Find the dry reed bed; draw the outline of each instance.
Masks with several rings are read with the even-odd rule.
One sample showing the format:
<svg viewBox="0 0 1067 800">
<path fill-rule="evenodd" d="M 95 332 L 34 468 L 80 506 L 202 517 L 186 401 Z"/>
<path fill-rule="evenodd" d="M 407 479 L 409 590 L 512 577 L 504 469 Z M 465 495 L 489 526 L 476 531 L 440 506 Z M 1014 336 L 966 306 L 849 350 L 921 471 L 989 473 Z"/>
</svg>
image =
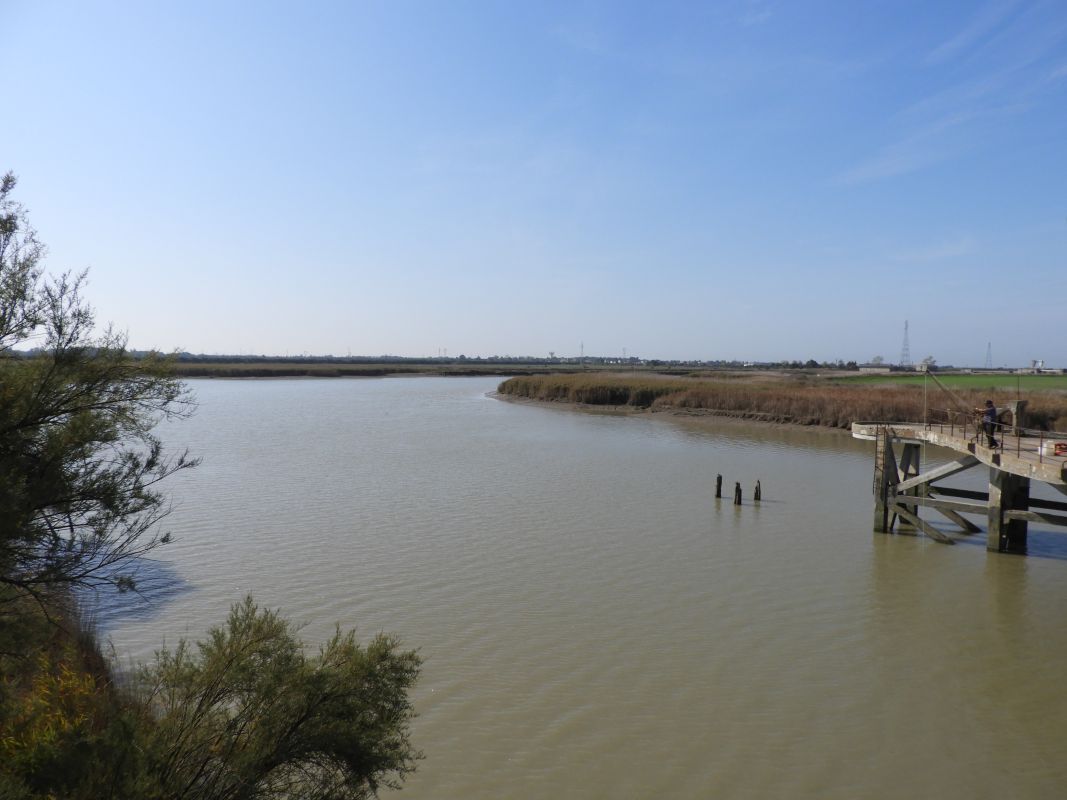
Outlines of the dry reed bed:
<svg viewBox="0 0 1067 800">
<path fill-rule="evenodd" d="M 572 375 L 541 375 L 510 378 L 499 386 L 500 393 L 534 400 L 658 410 L 694 410 L 780 422 L 846 428 L 854 421 L 920 421 L 926 415 L 932 421 L 945 420 L 949 412 L 959 410 L 957 403 L 943 392 L 929 392 L 925 399 L 921 386 L 845 386 L 824 382 L 804 382 L 744 383 L 706 379 L 649 379 L 638 376 Z M 1030 426 L 1050 430 L 1067 430 L 1067 393 L 1027 393 Z M 1014 393 L 961 390 L 954 393 L 966 409 L 978 408 L 989 397 L 999 406 L 1007 406 L 1014 398 Z"/>
</svg>

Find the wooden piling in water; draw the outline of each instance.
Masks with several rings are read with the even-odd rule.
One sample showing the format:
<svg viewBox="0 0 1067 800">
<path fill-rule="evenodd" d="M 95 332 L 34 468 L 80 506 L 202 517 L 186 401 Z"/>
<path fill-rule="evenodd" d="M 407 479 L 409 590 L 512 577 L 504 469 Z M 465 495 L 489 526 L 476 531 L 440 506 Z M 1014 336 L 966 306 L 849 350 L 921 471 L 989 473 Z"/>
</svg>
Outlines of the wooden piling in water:
<svg viewBox="0 0 1067 800">
<path fill-rule="evenodd" d="M 761 485 L 759 480 L 757 480 L 755 486 L 753 496 L 753 501 L 757 502 L 761 501 Z"/>
<path fill-rule="evenodd" d="M 735 482 L 734 505 L 742 505 L 742 491 L 741 487 L 740 482 Z"/>
<path fill-rule="evenodd" d="M 1029 478 L 1015 475 L 991 466 L 989 481 L 987 551 L 1022 553 L 1026 551 L 1028 524 L 1026 519 L 1010 516 L 1005 512 L 1016 511 L 1026 512 L 1029 508 L 1030 486 Z"/>
<path fill-rule="evenodd" d="M 716 475 L 715 498 L 722 498 L 722 485 L 723 479 L 721 474 Z"/>
<path fill-rule="evenodd" d="M 876 442 L 874 481 L 874 518 L 873 531 L 883 533 L 891 533 L 891 525 L 895 518 L 891 519 L 889 498 L 891 484 L 897 483 L 897 470 L 895 458 L 889 436 L 888 429 L 882 427 L 878 432 Z"/>
<path fill-rule="evenodd" d="M 915 443 L 905 443 L 897 470 L 897 478 L 901 483 L 919 475 L 921 459 L 920 445 Z M 898 515 L 896 528 L 898 533 L 918 535 L 918 528 L 907 517 Z M 897 497 L 918 496 L 924 489 L 924 485 L 920 484 L 907 489 L 901 489 L 898 493 Z M 904 510 L 909 512 L 914 517 L 918 517 L 918 505 L 904 505 Z"/>
</svg>

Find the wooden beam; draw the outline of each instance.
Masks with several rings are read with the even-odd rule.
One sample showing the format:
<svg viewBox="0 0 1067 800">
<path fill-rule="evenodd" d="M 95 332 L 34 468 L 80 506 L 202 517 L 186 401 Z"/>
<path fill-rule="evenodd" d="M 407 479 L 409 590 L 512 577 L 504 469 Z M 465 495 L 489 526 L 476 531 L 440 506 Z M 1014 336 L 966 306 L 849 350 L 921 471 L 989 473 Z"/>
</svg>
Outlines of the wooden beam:
<svg viewBox="0 0 1067 800">
<path fill-rule="evenodd" d="M 894 512 L 911 524 L 921 529 L 925 535 L 943 544 L 952 544 L 956 543 L 950 537 L 934 528 L 927 522 L 898 504 L 894 504 Z"/>
<path fill-rule="evenodd" d="M 987 503 L 990 495 L 986 492 L 958 489 L 951 487 L 930 486 L 930 490 L 934 493 L 952 497 L 958 497 L 979 500 L 983 501 L 983 503 Z"/>
<path fill-rule="evenodd" d="M 959 473 L 981 463 L 975 456 L 965 456 L 960 459 L 904 481 L 897 486 L 898 492 L 912 488 L 921 484 L 926 484 L 932 481 Z"/>
<path fill-rule="evenodd" d="M 971 522 L 956 512 L 952 510 L 940 508 L 936 508 L 937 511 L 956 524 L 966 533 L 977 533 L 981 531 L 980 527 Z"/>
<path fill-rule="evenodd" d="M 1029 503 L 1030 507 L 1042 508 L 1063 511 L 1067 511 L 1067 503 L 1056 501 L 1052 501 L 1035 498 L 1030 498 Z"/>
<path fill-rule="evenodd" d="M 900 498 L 895 499 L 897 503 L 902 503 L 906 502 L 908 506 L 918 505 L 938 509 L 938 510 L 945 509 L 957 512 L 979 514 L 985 516 L 987 513 L 987 506 L 983 504 L 969 503 L 964 502 L 927 497 L 909 497 L 905 501 Z"/>
<path fill-rule="evenodd" d="M 909 497 L 919 494 L 919 489 L 904 489 L 900 482 L 905 482 L 914 476 L 918 475 L 921 461 L 921 445 L 917 443 L 903 443 L 898 473 L 899 481 L 895 487 L 898 503 L 902 502 L 902 497 Z M 904 519 L 899 517 L 897 527 L 899 533 L 907 533 L 911 525 Z M 909 504 L 905 507 L 915 515 L 918 511 L 917 506 Z"/>
<path fill-rule="evenodd" d="M 942 499 L 926 495 L 916 502 L 920 505 L 932 508 L 940 513 L 960 527 L 965 533 L 976 533 L 981 530 L 978 526 L 961 516 L 959 512 L 977 514 L 983 516 L 987 516 L 987 507 L 985 503 L 967 503 Z"/>
<path fill-rule="evenodd" d="M 1004 518 L 1010 520 L 1023 520 L 1062 526 L 1067 526 L 1067 516 L 1056 515 L 1029 510 L 1006 510 L 1004 513 Z"/>
</svg>

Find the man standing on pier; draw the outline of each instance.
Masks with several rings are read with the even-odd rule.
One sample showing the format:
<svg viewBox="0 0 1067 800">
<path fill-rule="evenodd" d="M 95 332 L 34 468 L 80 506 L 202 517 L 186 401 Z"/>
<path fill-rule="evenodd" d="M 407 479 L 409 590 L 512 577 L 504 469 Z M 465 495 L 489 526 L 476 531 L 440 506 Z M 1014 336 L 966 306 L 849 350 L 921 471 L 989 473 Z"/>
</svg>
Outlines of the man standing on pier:
<svg viewBox="0 0 1067 800">
<path fill-rule="evenodd" d="M 982 415 L 982 422 L 984 431 L 988 438 L 988 444 L 989 448 L 996 448 L 998 444 L 994 437 L 994 434 L 997 422 L 997 412 L 992 400 L 987 400 Z"/>
</svg>

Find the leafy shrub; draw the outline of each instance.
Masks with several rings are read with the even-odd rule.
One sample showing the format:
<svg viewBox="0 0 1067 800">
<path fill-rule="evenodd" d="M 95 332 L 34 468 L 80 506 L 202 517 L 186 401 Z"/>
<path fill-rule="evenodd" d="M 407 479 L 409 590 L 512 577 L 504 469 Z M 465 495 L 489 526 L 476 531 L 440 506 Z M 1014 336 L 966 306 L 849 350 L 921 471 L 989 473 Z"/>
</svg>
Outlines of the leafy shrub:
<svg viewBox="0 0 1067 800">
<path fill-rule="evenodd" d="M 183 641 L 173 650 L 163 649 L 121 689 L 111 684 L 108 675 L 93 674 L 69 642 L 56 658 L 45 651 L 19 676 L 6 661 L 7 700 L 0 708 L 0 796 L 30 800 L 49 798 L 188 798 L 192 800 L 312 798 L 356 800 L 375 796 L 380 788 L 398 787 L 421 756 L 410 744 L 409 727 L 414 714 L 407 694 L 419 674 L 420 660 L 414 651 L 401 651 L 394 639 L 380 634 L 363 647 L 340 629 L 313 657 L 307 655 L 288 621 L 270 610 L 259 610 L 250 598 L 234 606 L 225 625 L 212 629 L 206 639 L 193 645 Z"/>
</svg>

